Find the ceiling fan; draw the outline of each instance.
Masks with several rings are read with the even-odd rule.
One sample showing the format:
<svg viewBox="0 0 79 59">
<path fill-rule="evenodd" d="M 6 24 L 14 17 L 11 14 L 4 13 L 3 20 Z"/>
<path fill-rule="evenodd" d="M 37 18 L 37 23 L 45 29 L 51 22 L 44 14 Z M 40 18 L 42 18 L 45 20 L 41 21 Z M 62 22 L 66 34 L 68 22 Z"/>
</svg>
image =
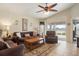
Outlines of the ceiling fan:
<svg viewBox="0 0 79 59">
<path fill-rule="evenodd" d="M 52 11 L 57 12 L 57 10 L 55 9 L 51 9 L 57 5 L 57 3 L 53 4 L 48 6 L 48 3 L 44 3 L 47 5 L 45 7 L 40 5 L 37 6 L 43 9 L 44 10 L 37 11 L 37 13 L 39 12 L 46 11 L 44 12 Z"/>
</svg>

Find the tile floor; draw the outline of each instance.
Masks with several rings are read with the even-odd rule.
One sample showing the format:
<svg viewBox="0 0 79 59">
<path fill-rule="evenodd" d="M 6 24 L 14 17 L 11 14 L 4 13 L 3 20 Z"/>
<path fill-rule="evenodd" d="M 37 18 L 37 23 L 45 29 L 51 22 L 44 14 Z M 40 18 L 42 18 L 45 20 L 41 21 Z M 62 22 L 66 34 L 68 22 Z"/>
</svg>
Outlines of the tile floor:
<svg viewBox="0 0 79 59">
<path fill-rule="evenodd" d="M 55 48 L 51 50 L 53 51 L 47 55 L 50 56 L 78 56 L 79 54 L 79 47 L 78 49 L 76 43 L 71 44 L 73 43 L 68 43 L 65 41 L 59 41 L 58 44 L 57 44 L 53 47 Z"/>
</svg>

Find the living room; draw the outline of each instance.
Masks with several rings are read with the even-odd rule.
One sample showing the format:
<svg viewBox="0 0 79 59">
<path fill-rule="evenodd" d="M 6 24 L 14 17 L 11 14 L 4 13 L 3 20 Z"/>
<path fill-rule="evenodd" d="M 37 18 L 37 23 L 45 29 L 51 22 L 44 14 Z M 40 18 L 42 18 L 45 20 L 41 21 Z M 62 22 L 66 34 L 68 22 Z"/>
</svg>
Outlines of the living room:
<svg viewBox="0 0 79 59">
<path fill-rule="evenodd" d="M 78 9 L 79 5 L 78 3 L 0 3 L 0 34 L 1 38 L 0 41 L 2 41 L 0 46 L 1 46 L 0 51 L 0 55 L 9 56 L 23 56 L 21 55 L 26 56 L 57 56 L 55 55 L 60 56 L 64 56 L 62 55 L 69 56 L 76 56 L 74 55 L 78 56 L 79 55 L 78 51 L 77 40 L 75 41 L 77 43 L 74 43 L 73 38 L 73 28 L 74 28 L 73 24 L 73 20 L 78 20 L 79 22 L 79 10 L 78 12 L 79 8 Z M 78 39 L 78 34 L 75 34 L 76 38 L 77 39 Z M 5 47 L 2 46 L 3 44 Z M 18 50 L 16 53 L 17 48 Z M 3 43 L 4 41 L 5 43 L 5 44 Z M 8 47 L 5 46 L 7 45 Z M 73 48 L 75 49 L 70 49 Z M 61 53 L 59 52 L 62 51 Z M 62 50 L 63 49 L 65 50 Z"/>
</svg>

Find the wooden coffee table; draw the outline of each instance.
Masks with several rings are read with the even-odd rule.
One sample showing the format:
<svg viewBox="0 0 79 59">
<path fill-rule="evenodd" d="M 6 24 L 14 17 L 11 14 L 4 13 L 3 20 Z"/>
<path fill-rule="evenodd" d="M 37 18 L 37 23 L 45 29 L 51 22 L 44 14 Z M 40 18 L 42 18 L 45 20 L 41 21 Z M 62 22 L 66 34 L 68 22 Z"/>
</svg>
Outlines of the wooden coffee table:
<svg viewBox="0 0 79 59">
<path fill-rule="evenodd" d="M 30 49 L 33 49 L 43 44 L 44 43 L 44 39 L 42 39 L 44 38 L 40 39 L 36 37 L 32 38 L 28 39 L 26 37 L 24 43 L 25 41 L 25 46 Z M 43 43 L 38 43 L 41 41 L 43 41 Z"/>
</svg>

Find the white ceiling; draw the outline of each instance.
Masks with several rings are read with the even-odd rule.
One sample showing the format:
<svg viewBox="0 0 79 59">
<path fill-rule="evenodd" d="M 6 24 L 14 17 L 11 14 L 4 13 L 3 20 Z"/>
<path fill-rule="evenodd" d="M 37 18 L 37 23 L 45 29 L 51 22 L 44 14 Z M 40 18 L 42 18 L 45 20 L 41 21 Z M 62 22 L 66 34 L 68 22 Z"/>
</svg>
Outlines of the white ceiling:
<svg viewBox="0 0 79 59">
<path fill-rule="evenodd" d="M 5 4 L 0 3 L 0 17 L 3 16 L 7 17 L 10 16 L 28 16 L 39 19 L 43 19 L 48 17 L 59 12 L 72 6 L 73 5 L 75 4 L 71 3 L 58 3 L 57 6 L 56 6 L 53 8 L 59 11 L 57 12 L 51 12 L 48 14 L 43 13 L 45 12 L 36 13 L 36 12 L 41 10 L 42 9 L 37 6 L 40 5 L 45 6 L 45 4 L 43 3 L 3 3 Z M 52 2 L 51 4 L 53 4 Z M 50 5 L 50 4 L 49 3 L 49 5 Z"/>
</svg>

